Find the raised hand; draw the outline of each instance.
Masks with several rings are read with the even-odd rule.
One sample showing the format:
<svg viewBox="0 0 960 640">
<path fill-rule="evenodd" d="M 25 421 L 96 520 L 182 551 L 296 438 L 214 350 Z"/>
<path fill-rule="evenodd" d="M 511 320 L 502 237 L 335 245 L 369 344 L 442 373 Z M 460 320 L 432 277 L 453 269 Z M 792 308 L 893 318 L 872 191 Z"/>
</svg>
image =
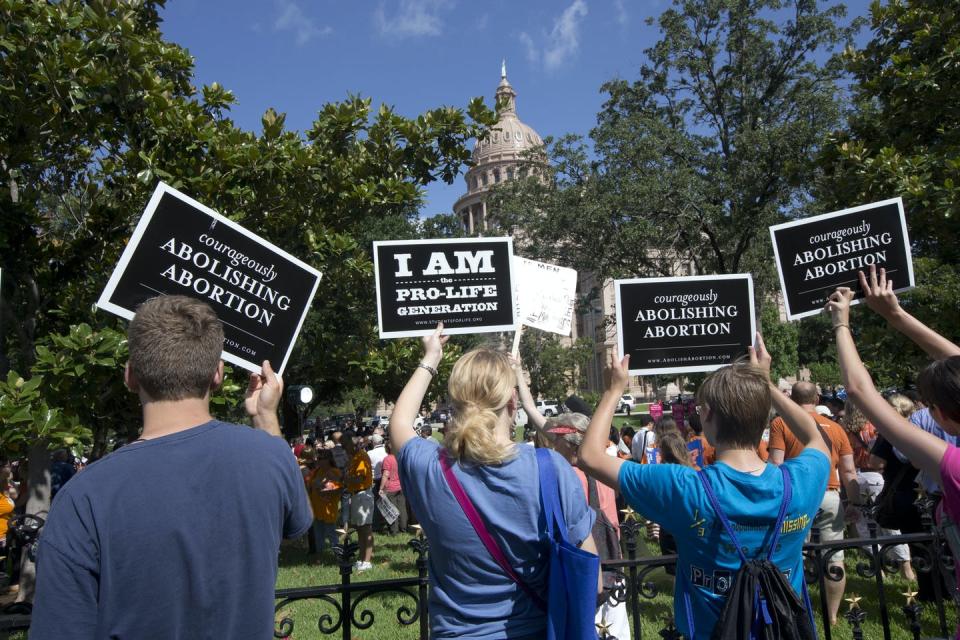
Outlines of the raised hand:
<svg viewBox="0 0 960 640">
<path fill-rule="evenodd" d="M 449 336 L 443 334 L 443 323 L 440 322 L 433 333 L 422 338 L 424 349 L 424 356 L 427 363 L 434 367 L 439 363 L 442 356 L 443 346 L 447 343 Z"/>
<path fill-rule="evenodd" d="M 876 265 L 870 265 L 869 276 L 862 271 L 858 272 L 859 281 L 865 295 L 864 300 L 868 307 L 883 317 L 888 319 L 900 311 L 900 306 L 894 290 L 892 279 L 887 278 L 885 269 L 881 268 L 878 275 Z"/>
<path fill-rule="evenodd" d="M 616 348 L 611 354 L 610 364 L 605 373 L 608 390 L 616 390 L 619 394 L 627 387 L 629 380 L 629 354 L 618 360 L 618 354 Z"/>
<path fill-rule="evenodd" d="M 761 369 L 769 380 L 771 368 L 772 358 L 766 348 L 760 332 L 757 332 L 755 336 L 755 345 L 747 347 L 751 364 Z"/>
<path fill-rule="evenodd" d="M 283 383 L 281 377 L 273 371 L 269 361 L 265 360 L 262 364 L 262 375 L 251 373 L 247 389 L 245 394 L 244 407 L 249 416 L 254 417 L 275 416 L 282 396 Z"/>
<path fill-rule="evenodd" d="M 854 291 L 847 287 L 838 287 L 835 292 L 830 295 L 829 300 L 825 305 L 824 310 L 830 312 L 832 319 L 832 323 L 834 328 L 845 326 L 849 328 L 849 316 L 850 304 L 854 297 Z"/>
</svg>

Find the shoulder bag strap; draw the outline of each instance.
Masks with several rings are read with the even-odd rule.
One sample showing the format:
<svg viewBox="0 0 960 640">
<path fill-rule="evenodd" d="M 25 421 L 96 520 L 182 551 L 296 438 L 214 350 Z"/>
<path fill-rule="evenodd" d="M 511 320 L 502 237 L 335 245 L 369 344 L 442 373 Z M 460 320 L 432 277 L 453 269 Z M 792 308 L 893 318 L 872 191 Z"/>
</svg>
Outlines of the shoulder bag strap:
<svg viewBox="0 0 960 640">
<path fill-rule="evenodd" d="M 557 474 L 548 449 L 538 448 L 536 453 L 539 470 L 540 492 L 548 533 L 552 539 L 568 542 L 567 526 L 560 501 Z"/>
<path fill-rule="evenodd" d="M 546 604 L 543 599 L 532 590 L 516 573 L 501 549 L 486 527 L 480 515 L 453 472 L 449 457 L 445 449 L 440 449 L 438 455 L 444 477 L 455 498 L 486 549 L 508 577 L 524 591 L 535 603 L 541 610 L 546 610 Z"/>
<path fill-rule="evenodd" d="M 783 497 L 780 509 L 767 554 L 767 560 L 771 560 L 774 552 L 778 544 L 783 524 L 787 513 L 788 507 L 792 499 L 792 483 L 787 468 L 783 465 L 779 465 L 779 469 L 781 473 L 783 481 Z"/>
</svg>

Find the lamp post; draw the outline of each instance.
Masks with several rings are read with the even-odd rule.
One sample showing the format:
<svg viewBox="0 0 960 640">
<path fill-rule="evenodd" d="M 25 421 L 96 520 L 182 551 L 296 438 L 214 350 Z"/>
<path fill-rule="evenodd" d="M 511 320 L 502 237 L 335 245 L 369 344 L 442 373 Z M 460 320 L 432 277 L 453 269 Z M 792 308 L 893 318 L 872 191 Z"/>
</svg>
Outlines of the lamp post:
<svg viewBox="0 0 960 640">
<path fill-rule="evenodd" d="M 298 419 L 298 435 L 303 436 L 303 425 L 307 408 L 314 398 L 314 390 L 308 385 L 296 385 L 288 388 L 287 392 L 289 401 L 296 407 Z"/>
</svg>

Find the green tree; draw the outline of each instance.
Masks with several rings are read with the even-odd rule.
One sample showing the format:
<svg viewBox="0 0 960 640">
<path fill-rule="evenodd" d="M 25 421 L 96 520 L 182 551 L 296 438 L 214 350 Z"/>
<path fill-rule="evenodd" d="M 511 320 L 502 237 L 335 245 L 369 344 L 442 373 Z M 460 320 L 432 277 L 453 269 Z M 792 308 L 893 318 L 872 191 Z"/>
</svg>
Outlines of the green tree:
<svg viewBox="0 0 960 640">
<path fill-rule="evenodd" d="M 524 331 L 520 344 L 520 357 L 530 377 L 530 389 L 534 397 L 541 396 L 548 399 L 563 400 L 571 391 L 579 388 L 582 368 L 586 366 L 593 348 L 592 341 L 582 338 L 569 345 L 565 344 L 560 335 L 531 329 Z"/>
<path fill-rule="evenodd" d="M 316 120 L 305 133 L 285 129 L 285 116 L 271 108 L 263 115 L 260 134 L 241 130 L 228 117 L 234 95 L 216 83 L 196 89 L 192 85 L 192 60 L 185 50 L 161 38 L 157 0 L 131 4 L 114 0 L 44 3 L 11 0 L 0 5 L 0 163 L 8 188 L 0 190 L 0 264 L 4 271 L 0 310 L 0 373 L 13 366 L 22 371 L 30 370 L 38 336 L 67 330 L 68 325 L 86 321 L 94 327 L 119 325 L 106 314 L 92 315 L 90 309 L 158 178 L 167 181 L 317 267 L 325 273 L 297 350 L 287 369 L 288 381 L 312 383 L 324 397 L 333 398 L 349 387 L 363 384 L 365 357 L 377 342 L 371 280 L 370 239 L 416 236 L 415 215 L 423 200 L 423 186 L 437 179 L 453 181 L 470 154 L 465 143 L 494 122 L 494 114 L 475 98 L 466 110 L 443 106 L 413 118 L 402 117 L 386 104 L 374 110 L 370 99 L 352 96 L 341 102 L 323 105 Z"/>
<path fill-rule="evenodd" d="M 926 0 L 892 0 L 886 3 L 872 2 L 871 11 L 872 38 L 862 50 L 848 49 L 843 59 L 853 77 L 852 90 L 853 106 L 845 128 L 833 134 L 823 151 L 822 160 L 825 176 L 823 197 L 843 207 L 903 195 L 911 239 L 923 255 L 954 265 L 960 262 L 960 109 L 956 100 L 960 90 L 960 8 L 955 3 Z"/>
<path fill-rule="evenodd" d="M 766 346 L 772 357 L 772 366 L 771 373 L 774 381 L 791 376 L 796 376 L 798 371 L 798 341 L 799 333 L 797 323 L 781 322 L 778 307 L 768 302 L 762 305 L 760 321 L 760 328 Z"/>
<path fill-rule="evenodd" d="M 845 12 L 842 4 L 821 10 L 813 0 L 739 2 L 678 0 L 659 19 L 662 39 L 645 51 L 647 62 L 641 67 L 639 81 L 611 80 L 601 87 L 609 96 L 590 135 L 595 158 L 581 139 L 569 136 L 548 144 L 554 180 L 541 183 L 534 179 L 502 187 L 494 203 L 498 217 L 527 230 L 530 250 L 605 277 L 671 274 L 692 263 L 699 273 L 753 272 L 761 293 L 774 285 L 770 243 L 756 240 L 768 225 L 810 208 L 808 191 L 816 171 L 814 159 L 819 142 L 840 120 L 836 85 L 841 69 L 826 57 L 849 41 L 854 28 L 840 24 Z"/>
<path fill-rule="evenodd" d="M 960 9 L 955 4 L 922 0 L 893 0 L 887 3 L 874 2 L 870 7 L 872 38 L 862 49 L 848 49 L 842 58 L 852 77 L 852 105 L 844 128 L 832 133 L 819 158 L 824 172 L 818 195 L 833 209 L 902 195 L 914 254 L 916 289 L 900 297 L 904 308 L 955 342 L 960 338 L 960 216 L 960 113 L 956 98 L 960 89 Z M 890 329 L 874 314 L 858 309 L 855 314 L 858 347 L 879 385 L 901 387 L 912 384 L 918 371 L 930 358 Z M 827 354 L 805 353 L 807 346 L 822 352 L 823 335 L 830 333 L 826 323 L 815 329 L 801 328 L 807 339 L 801 341 L 801 359 L 818 360 Z"/>
</svg>

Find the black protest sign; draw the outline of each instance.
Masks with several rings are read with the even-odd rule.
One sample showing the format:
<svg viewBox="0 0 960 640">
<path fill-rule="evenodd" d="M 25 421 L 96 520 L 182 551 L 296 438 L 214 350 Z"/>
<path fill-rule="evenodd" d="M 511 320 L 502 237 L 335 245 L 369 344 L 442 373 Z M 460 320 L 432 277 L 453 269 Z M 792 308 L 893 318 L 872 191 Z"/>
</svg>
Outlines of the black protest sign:
<svg viewBox="0 0 960 640">
<path fill-rule="evenodd" d="M 630 374 L 641 375 L 712 371 L 747 354 L 747 347 L 753 343 L 755 332 L 753 282 L 750 274 L 735 274 L 674 278 L 654 278 L 615 280 L 617 321 L 620 355 L 630 355 Z"/>
<path fill-rule="evenodd" d="M 210 304 L 224 325 L 225 338 L 222 359 L 259 374 L 263 360 L 269 360 L 274 369 L 283 372 L 320 280 L 320 272 L 214 211 L 161 182 L 156 189 L 96 306 L 131 320 L 139 303 L 158 295 L 171 294 L 190 296 Z"/>
<path fill-rule="evenodd" d="M 430 334 L 441 320 L 447 333 L 454 334 L 512 331 L 516 328 L 517 320 L 513 297 L 512 238 L 468 238 L 430 240 L 384 241 L 373 242 L 380 338 L 420 336 Z"/>
<path fill-rule="evenodd" d="M 902 200 L 897 198 L 769 227 L 788 319 L 792 320 L 820 313 L 832 292 L 839 286 L 848 286 L 855 291 L 854 304 L 864 296 L 858 279 L 858 270 L 867 271 L 871 265 L 885 269 L 897 292 L 915 286 L 911 254 Z"/>
</svg>

